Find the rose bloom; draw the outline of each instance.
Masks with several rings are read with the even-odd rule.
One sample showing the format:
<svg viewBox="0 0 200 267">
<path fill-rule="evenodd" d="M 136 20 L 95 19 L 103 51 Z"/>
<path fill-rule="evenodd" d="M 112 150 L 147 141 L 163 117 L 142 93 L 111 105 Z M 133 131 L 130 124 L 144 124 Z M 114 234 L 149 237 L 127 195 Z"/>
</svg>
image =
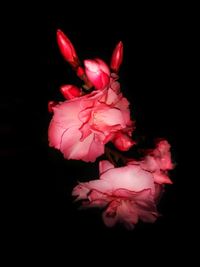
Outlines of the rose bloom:
<svg viewBox="0 0 200 267">
<path fill-rule="evenodd" d="M 110 162 L 105 160 L 100 162 L 99 166 L 100 172 L 100 179 L 91 181 L 89 182 L 81 183 L 74 188 L 72 195 L 77 197 L 77 200 L 83 200 L 83 207 L 97 207 L 104 208 L 103 216 L 103 220 L 106 226 L 110 227 L 115 225 L 118 221 L 122 223 L 129 229 L 133 229 L 139 219 L 145 222 L 154 222 L 157 218 L 159 216 L 156 208 L 156 199 L 161 187 L 156 187 L 154 182 L 153 175 L 149 172 L 144 170 L 138 165 L 127 165 L 129 166 L 115 168 Z"/>
<path fill-rule="evenodd" d="M 116 77 L 111 77 L 109 88 L 101 91 L 94 91 L 91 93 L 62 102 L 52 107 L 53 112 L 54 114 L 50 124 L 48 133 L 49 139 L 49 145 L 59 150 L 63 153 L 65 158 L 70 159 L 82 160 L 88 162 L 94 162 L 96 158 L 104 153 L 104 146 L 106 143 L 115 139 L 115 134 L 122 132 L 126 134 L 126 138 L 127 149 L 133 144 L 127 141 L 127 135 L 130 138 L 133 128 L 133 123 L 130 119 L 129 103 L 126 98 L 124 98 L 120 92 L 120 88 L 119 84 L 116 80 Z"/>
</svg>

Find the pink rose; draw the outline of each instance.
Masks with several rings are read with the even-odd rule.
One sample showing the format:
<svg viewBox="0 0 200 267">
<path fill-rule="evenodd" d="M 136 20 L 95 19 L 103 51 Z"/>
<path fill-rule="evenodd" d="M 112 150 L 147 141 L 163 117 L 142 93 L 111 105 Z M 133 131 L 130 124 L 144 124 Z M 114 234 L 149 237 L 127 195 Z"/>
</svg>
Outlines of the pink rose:
<svg viewBox="0 0 200 267">
<path fill-rule="evenodd" d="M 83 200 L 83 205 L 86 207 L 97 207 L 104 208 L 103 219 L 104 223 L 109 227 L 113 226 L 118 222 L 124 223 L 127 228 L 132 229 L 138 221 L 139 219 L 145 222 L 154 222 L 158 216 L 155 201 L 159 194 L 161 187 L 159 186 L 155 186 L 153 175 L 149 172 L 144 170 L 138 165 L 130 165 L 123 167 L 115 168 L 110 162 L 105 160 L 100 162 L 99 166 L 100 172 L 100 179 L 84 183 L 81 183 L 74 188 L 72 195 L 77 197 L 77 200 Z"/>
<path fill-rule="evenodd" d="M 111 78 L 110 87 L 107 89 L 100 91 L 95 91 L 89 94 L 62 102 L 52 107 L 54 114 L 49 127 L 49 142 L 50 146 L 57 148 L 63 153 L 65 158 L 70 159 L 82 160 L 88 162 L 94 162 L 96 158 L 104 153 L 104 145 L 108 142 L 112 140 L 116 133 L 122 131 L 130 135 L 133 129 L 133 124 L 130 119 L 129 102 L 122 95 L 119 91 L 119 85 L 115 80 Z"/>
</svg>

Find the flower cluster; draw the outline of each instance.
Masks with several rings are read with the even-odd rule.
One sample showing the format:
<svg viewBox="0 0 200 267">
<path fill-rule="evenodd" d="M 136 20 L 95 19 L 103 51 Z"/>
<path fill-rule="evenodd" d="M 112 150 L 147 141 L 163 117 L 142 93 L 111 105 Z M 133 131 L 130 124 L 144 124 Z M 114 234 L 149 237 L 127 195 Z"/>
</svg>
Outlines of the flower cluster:
<svg viewBox="0 0 200 267">
<path fill-rule="evenodd" d="M 115 166 L 106 160 L 99 162 L 100 179 L 84 183 L 81 183 L 75 187 L 72 194 L 77 197 L 77 200 L 83 200 L 83 205 L 86 207 L 100 207 L 104 209 L 103 218 L 104 223 L 109 227 L 115 225 L 117 221 L 124 223 L 128 229 L 132 229 L 138 221 L 139 219 L 145 222 L 154 222 L 159 215 L 156 208 L 156 205 L 160 196 L 163 191 L 164 184 L 172 184 L 167 172 L 173 168 L 169 149 L 170 147 L 167 141 L 163 140 L 158 143 L 152 152 L 145 156 L 143 160 L 139 161 L 129 159 L 127 165 L 123 167 L 119 167 L 115 168 Z"/>
<path fill-rule="evenodd" d="M 53 113 L 53 116 L 49 126 L 48 136 L 50 146 L 60 150 L 66 159 L 81 160 L 87 162 L 95 162 L 97 158 L 105 153 L 107 143 L 112 142 L 118 151 L 128 151 L 135 143 L 132 138 L 132 134 L 134 129 L 134 123 L 130 117 L 129 101 L 122 94 L 118 80 L 118 73 L 123 57 L 123 46 L 122 41 L 118 43 L 114 50 L 111 58 L 110 67 L 100 58 L 84 60 L 84 64 L 82 65 L 71 42 L 61 30 L 57 30 L 57 41 L 62 55 L 75 71 L 78 77 L 83 80 L 84 83 L 81 89 L 74 85 L 63 85 L 60 89 L 65 101 L 57 103 L 53 101 L 49 102 L 49 111 Z M 76 200 L 81 200 L 84 207 L 99 207 L 104 209 L 103 216 L 104 223 L 108 226 L 113 226 L 117 222 L 123 222 L 127 228 L 132 229 L 139 219 L 145 222 L 154 222 L 158 216 L 156 205 L 163 190 L 164 184 L 172 184 L 167 172 L 174 167 L 171 161 L 170 146 L 166 140 L 162 140 L 156 143 L 155 149 L 147 152 L 143 159 L 137 160 L 128 158 L 122 167 L 118 167 L 111 157 L 108 157 L 109 160 L 100 160 L 99 165 L 100 179 L 90 181 L 86 183 L 79 183 L 73 190 L 72 195 L 76 196 Z"/>
</svg>

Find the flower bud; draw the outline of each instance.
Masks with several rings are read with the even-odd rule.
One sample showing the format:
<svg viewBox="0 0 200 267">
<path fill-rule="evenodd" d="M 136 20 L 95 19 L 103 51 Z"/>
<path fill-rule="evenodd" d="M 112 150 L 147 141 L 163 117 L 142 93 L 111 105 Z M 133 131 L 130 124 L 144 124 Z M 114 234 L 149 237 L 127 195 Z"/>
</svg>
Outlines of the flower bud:
<svg viewBox="0 0 200 267">
<path fill-rule="evenodd" d="M 115 48 L 112 55 L 111 62 L 110 66 L 111 68 L 114 72 L 118 72 L 118 71 L 123 59 L 123 43 L 120 41 Z"/>
<path fill-rule="evenodd" d="M 128 135 L 121 132 L 117 132 L 119 133 L 116 133 L 114 138 L 112 142 L 114 143 L 115 147 L 121 151 L 128 151 L 135 143 Z"/>
<path fill-rule="evenodd" d="M 95 59 L 93 60 L 85 60 L 84 62 L 86 74 L 89 80 L 94 86 L 95 88 L 99 90 L 103 90 L 109 83 L 110 79 L 110 72 L 108 67 L 105 62 L 100 59 Z"/>
<path fill-rule="evenodd" d="M 79 62 L 78 57 L 74 48 L 74 47 L 71 42 L 67 37 L 61 30 L 57 30 L 57 41 L 59 48 L 61 52 L 61 53 L 66 60 L 67 61 L 75 68 L 79 66 Z"/>
<path fill-rule="evenodd" d="M 48 110 L 51 114 L 53 111 L 53 107 L 57 105 L 57 102 L 53 101 L 49 101 L 48 104 Z"/>
<path fill-rule="evenodd" d="M 64 97 L 69 100 L 70 99 L 72 99 L 76 97 L 80 97 L 81 95 L 81 90 L 77 87 L 73 85 L 65 85 L 61 87 L 60 90 Z"/>
</svg>

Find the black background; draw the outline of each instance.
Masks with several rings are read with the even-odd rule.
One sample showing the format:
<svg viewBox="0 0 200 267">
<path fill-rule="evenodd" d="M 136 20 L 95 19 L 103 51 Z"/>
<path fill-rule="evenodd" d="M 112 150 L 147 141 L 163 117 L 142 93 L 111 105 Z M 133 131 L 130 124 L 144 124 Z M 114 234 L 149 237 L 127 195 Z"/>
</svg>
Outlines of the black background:
<svg viewBox="0 0 200 267">
<path fill-rule="evenodd" d="M 5 165 L 8 179 L 8 188 L 15 189 L 14 200 L 8 194 L 7 198 L 11 203 L 11 219 L 9 224 L 14 233 L 18 233 L 24 244 L 28 246 L 32 252 L 43 254 L 46 249 L 49 255 L 51 251 L 63 251 L 66 261 L 72 252 L 78 253 L 85 252 L 84 263 L 90 260 L 90 254 L 96 252 L 102 259 L 108 255 L 114 258 L 121 255 L 136 256 L 139 250 L 143 254 L 149 253 L 151 259 L 160 253 L 164 260 L 178 254 L 180 244 L 186 245 L 186 232 L 183 228 L 184 209 L 182 205 L 182 193 L 185 181 L 184 173 L 181 167 L 182 157 L 181 148 L 184 141 L 181 131 L 185 122 L 184 118 L 183 99 L 185 80 L 183 72 L 184 61 L 182 56 L 184 52 L 183 44 L 187 18 L 183 16 L 181 9 L 173 6 L 156 7 L 150 6 L 135 7 L 116 3 L 111 8 L 100 3 L 96 6 L 87 7 L 83 2 L 62 6 L 57 6 L 33 9 L 29 7 L 23 14 L 23 19 L 15 26 L 11 26 L 12 34 L 11 39 L 16 41 L 11 43 L 11 58 L 13 51 L 18 53 L 12 68 L 17 72 L 20 64 L 24 67 L 19 74 L 10 78 L 10 82 L 19 80 L 19 87 L 14 85 L 2 92 L 1 108 L 6 114 L 2 122 L 1 133 L 5 141 L 1 151 L 2 161 Z M 119 73 L 122 91 L 131 103 L 132 116 L 136 122 L 136 130 L 134 136 L 145 146 L 150 146 L 155 138 L 161 137 L 167 139 L 172 146 L 172 156 L 177 168 L 171 172 L 171 178 L 175 184 L 166 187 L 166 192 L 159 207 L 160 211 L 163 215 L 154 225 L 139 223 L 133 231 L 128 231 L 119 225 L 111 229 L 106 228 L 101 219 L 101 212 L 96 210 L 79 211 L 71 196 L 71 192 L 78 180 L 85 181 L 98 176 L 97 163 L 89 164 L 73 161 L 64 160 L 60 152 L 48 147 L 47 131 L 51 116 L 46 109 L 49 100 L 63 100 L 59 90 L 60 85 L 73 83 L 80 86 L 80 82 L 71 68 L 64 60 L 59 52 L 56 42 L 56 32 L 58 28 L 62 29 L 73 43 L 81 60 L 88 58 L 100 57 L 109 64 L 112 52 L 117 42 L 122 39 L 124 46 L 124 59 Z"/>
</svg>

